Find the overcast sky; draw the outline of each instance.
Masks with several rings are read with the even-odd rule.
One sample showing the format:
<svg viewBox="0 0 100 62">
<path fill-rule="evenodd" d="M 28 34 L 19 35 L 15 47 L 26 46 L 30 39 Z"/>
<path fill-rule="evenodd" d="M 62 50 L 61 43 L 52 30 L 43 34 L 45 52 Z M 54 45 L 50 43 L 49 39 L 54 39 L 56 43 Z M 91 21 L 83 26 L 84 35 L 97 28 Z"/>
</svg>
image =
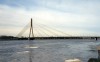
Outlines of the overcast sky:
<svg viewBox="0 0 100 62">
<path fill-rule="evenodd" d="M 100 25 L 99 27 L 100 23 L 100 0 L 0 0 L 0 35 L 12 35 L 16 36 L 21 30 L 26 25 L 30 22 L 30 18 L 33 18 L 34 22 L 38 23 L 36 24 L 33 25 L 37 25 L 39 23 L 43 23 L 44 24 L 61 30 L 69 34 L 74 35 L 100 35 L 99 32 L 100 34 Z"/>
</svg>

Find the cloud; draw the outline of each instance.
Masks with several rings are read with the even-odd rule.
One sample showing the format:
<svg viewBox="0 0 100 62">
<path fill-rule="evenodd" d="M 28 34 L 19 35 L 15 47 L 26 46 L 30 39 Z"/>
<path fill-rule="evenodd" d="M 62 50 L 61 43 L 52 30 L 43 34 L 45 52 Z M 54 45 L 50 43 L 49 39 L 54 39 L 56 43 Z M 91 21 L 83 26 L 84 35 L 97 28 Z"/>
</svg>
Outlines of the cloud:
<svg viewBox="0 0 100 62">
<path fill-rule="evenodd" d="M 84 33 L 88 32 L 86 33 L 99 33 L 99 29 L 100 29 L 99 25 L 100 21 L 98 20 L 100 20 L 99 15 L 99 9 L 100 11 L 99 5 L 100 5 L 98 1 L 78 1 L 74 2 L 71 0 L 72 1 L 66 0 L 31 0 L 29 1 L 25 0 L 23 3 L 23 0 L 19 0 L 21 1 L 6 1 L 5 4 L 3 2 L 0 6 L 0 27 L 2 32 L 6 29 L 10 30 L 10 28 L 15 28 L 19 29 L 25 26 L 26 25 L 30 22 L 30 18 L 32 17 L 33 19 L 34 25 L 37 25 L 38 23 L 42 24 L 41 23 L 55 28 L 59 28 L 61 30 L 63 29 L 64 30 L 68 32 L 68 33 L 73 31 L 78 32 L 80 32 L 80 34 L 84 32 Z M 17 6 L 15 6 L 11 5 L 13 4 Z M 18 31 L 19 32 L 21 30 L 18 30 Z M 17 32 L 17 30 L 14 31 Z"/>
</svg>

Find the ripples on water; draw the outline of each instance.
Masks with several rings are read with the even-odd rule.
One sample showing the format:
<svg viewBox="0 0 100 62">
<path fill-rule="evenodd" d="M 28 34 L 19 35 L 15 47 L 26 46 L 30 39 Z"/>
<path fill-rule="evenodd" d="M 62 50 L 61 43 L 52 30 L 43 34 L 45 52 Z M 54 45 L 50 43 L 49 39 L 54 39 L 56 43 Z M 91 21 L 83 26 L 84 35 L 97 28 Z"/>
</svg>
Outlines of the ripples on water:
<svg viewBox="0 0 100 62">
<path fill-rule="evenodd" d="M 81 60 L 83 62 L 87 62 L 89 58 L 97 58 L 98 56 L 96 48 L 97 45 L 100 45 L 100 42 L 99 41 L 91 40 L 32 40 L 31 43 L 28 42 L 30 41 L 26 40 L 16 40 L 12 41 L 0 41 L 0 62 L 29 62 L 29 53 L 31 49 L 32 57 L 33 62 L 63 62 L 67 59 L 72 59 L 77 58 Z M 32 44 L 30 45 L 28 44 Z"/>
</svg>

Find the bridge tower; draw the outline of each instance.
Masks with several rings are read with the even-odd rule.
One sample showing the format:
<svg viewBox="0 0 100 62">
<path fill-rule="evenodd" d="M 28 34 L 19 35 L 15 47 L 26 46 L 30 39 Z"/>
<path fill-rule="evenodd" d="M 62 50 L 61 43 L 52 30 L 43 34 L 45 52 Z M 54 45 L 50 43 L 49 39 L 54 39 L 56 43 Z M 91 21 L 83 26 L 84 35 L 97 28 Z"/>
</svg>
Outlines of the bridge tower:
<svg viewBox="0 0 100 62">
<path fill-rule="evenodd" d="M 31 17 L 31 20 L 30 29 L 29 36 L 29 40 L 32 34 L 32 38 L 34 38 L 33 27 L 33 22 Z"/>
</svg>

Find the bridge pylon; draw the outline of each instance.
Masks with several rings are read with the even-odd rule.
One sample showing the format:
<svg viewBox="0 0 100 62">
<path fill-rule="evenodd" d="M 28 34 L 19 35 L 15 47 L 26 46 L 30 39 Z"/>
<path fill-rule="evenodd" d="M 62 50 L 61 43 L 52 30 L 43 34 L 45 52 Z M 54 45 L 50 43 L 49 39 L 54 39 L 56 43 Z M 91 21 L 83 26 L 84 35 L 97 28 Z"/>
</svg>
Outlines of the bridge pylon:
<svg viewBox="0 0 100 62">
<path fill-rule="evenodd" d="M 31 17 L 31 20 L 30 29 L 29 36 L 29 40 L 32 34 L 32 38 L 34 38 L 33 27 L 33 21 Z"/>
</svg>

